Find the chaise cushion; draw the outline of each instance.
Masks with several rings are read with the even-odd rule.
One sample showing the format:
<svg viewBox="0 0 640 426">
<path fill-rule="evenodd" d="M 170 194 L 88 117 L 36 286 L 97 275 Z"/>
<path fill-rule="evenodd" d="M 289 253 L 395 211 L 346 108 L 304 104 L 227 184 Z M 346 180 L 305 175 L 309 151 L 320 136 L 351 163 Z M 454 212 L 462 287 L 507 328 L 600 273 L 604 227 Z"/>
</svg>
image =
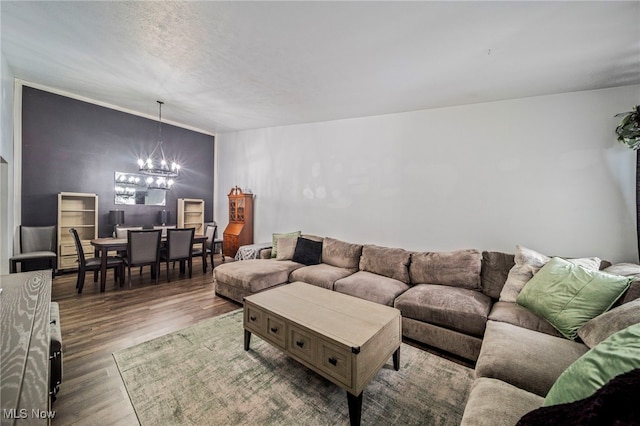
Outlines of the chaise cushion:
<svg viewBox="0 0 640 426">
<path fill-rule="evenodd" d="M 543 397 L 518 388 L 508 383 L 499 380 L 488 378 L 478 378 L 473 382 L 460 426 L 514 426 L 521 417 L 529 412 L 538 408 L 542 405 Z"/>
<path fill-rule="evenodd" d="M 295 270 L 289 275 L 289 282 L 301 281 L 310 284 L 332 290 L 334 289 L 334 283 L 338 280 L 349 276 L 354 273 L 350 270 L 329 265 L 325 263 L 322 263 L 317 265 L 305 266 Z"/>
<path fill-rule="evenodd" d="M 500 293 L 507 279 L 509 272 L 515 263 L 513 254 L 491 251 L 482 251 L 482 258 L 481 283 L 483 293 L 496 300 L 500 299 Z"/>
<path fill-rule="evenodd" d="M 409 271 L 412 284 L 433 284 L 451 286 L 463 288 L 471 290 L 481 290 L 481 282 L 480 278 L 482 254 L 479 251 L 472 249 L 449 252 L 420 252 L 412 253 Z"/>
<path fill-rule="evenodd" d="M 349 269 L 355 272 L 358 270 L 359 263 L 362 252 L 362 245 L 344 242 L 339 240 L 328 237 L 323 239 L 322 256 L 322 261 L 327 264 L 341 268 Z"/>
<path fill-rule="evenodd" d="M 495 321 L 504 322 L 532 330 L 537 331 L 554 336 L 562 337 L 562 334 L 550 324 L 547 320 L 527 309 L 515 303 L 498 301 L 493 306 L 489 315 L 488 319 Z"/>
<path fill-rule="evenodd" d="M 489 297 L 477 291 L 441 285 L 423 284 L 418 284 L 405 292 L 396 299 L 394 306 L 400 310 L 403 317 L 410 318 L 479 337 L 483 336 L 492 301 Z"/>
<path fill-rule="evenodd" d="M 214 270 L 214 281 L 221 282 L 228 286 L 238 288 L 246 292 L 253 293 L 287 282 L 290 272 L 303 266 L 292 261 L 279 261 L 275 259 L 251 259 L 249 260 L 226 263 L 217 266 Z"/>
<path fill-rule="evenodd" d="M 483 342 L 476 366 L 476 377 L 484 377 L 493 378 L 504 381 L 524 390 L 534 393 L 541 396 L 545 396 L 560 374 L 589 349 L 586 345 L 563 338 L 549 335 L 510 324 L 488 320 Z"/>
<path fill-rule="evenodd" d="M 407 284 L 410 282 L 408 266 L 410 262 L 411 253 L 403 249 L 395 248 L 380 247 L 375 245 L 364 245 L 362 251 L 359 267 L 360 271 L 365 271 L 395 279 L 403 282 Z"/>
<path fill-rule="evenodd" d="M 392 306 L 395 299 L 410 287 L 401 281 L 391 278 L 364 271 L 359 271 L 345 278 L 335 281 L 334 290 L 343 293 L 385 305 Z"/>
</svg>

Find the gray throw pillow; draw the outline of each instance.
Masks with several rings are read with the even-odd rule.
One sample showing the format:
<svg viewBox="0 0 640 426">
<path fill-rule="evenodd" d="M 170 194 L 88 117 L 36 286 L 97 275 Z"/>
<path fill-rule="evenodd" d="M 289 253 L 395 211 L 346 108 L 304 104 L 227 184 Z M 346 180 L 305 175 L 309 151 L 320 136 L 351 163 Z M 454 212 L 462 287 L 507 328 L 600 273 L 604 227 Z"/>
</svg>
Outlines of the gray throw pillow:
<svg viewBox="0 0 640 426">
<path fill-rule="evenodd" d="M 278 246 L 276 257 L 277 260 L 292 260 L 295 250 L 298 238 L 290 238 L 277 238 L 277 248 Z"/>
</svg>

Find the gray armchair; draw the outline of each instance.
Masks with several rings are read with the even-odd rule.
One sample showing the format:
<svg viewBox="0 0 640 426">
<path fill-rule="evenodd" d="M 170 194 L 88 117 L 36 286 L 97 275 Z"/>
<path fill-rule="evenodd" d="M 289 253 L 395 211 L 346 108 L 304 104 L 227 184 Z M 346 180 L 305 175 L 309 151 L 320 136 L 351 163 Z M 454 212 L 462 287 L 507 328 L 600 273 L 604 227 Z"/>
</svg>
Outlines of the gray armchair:
<svg viewBox="0 0 640 426">
<path fill-rule="evenodd" d="M 57 261 L 56 244 L 56 225 L 46 226 L 21 226 L 19 231 L 20 241 L 20 253 L 13 256 L 9 259 L 10 263 L 10 273 L 17 273 L 17 264 L 20 263 L 22 272 L 27 270 L 29 263 L 38 263 L 43 264 L 45 261 L 49 267 L 45 269 L 52 269 L 52 277 L 55 277 Z M 40 270 L 45 268 L 37 267 Z"/>
</svg>

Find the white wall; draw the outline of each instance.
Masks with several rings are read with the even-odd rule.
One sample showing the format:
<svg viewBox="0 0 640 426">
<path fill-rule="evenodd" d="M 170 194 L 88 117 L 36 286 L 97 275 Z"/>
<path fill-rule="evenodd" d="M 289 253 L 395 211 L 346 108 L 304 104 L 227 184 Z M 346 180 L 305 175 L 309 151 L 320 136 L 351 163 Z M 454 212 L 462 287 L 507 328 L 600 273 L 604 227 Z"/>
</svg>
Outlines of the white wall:
<svg viewBox="0 0 640 426">
<path fill-rule="evenodd" d="M 468 247 L 513 252 L 517 243 L 548 254 L 568 256 L 597 256 L 614 261 L 637 261 L 635 226 L 635 153 L 616 141 L 614 130 L 619 120 L 613 116 L 640 102 L 640 85 L 396 114 L 220 134 L 216 139 L 218 151 L 216 209 L 215 215 L 221 230 L 228 224 L 226 195 L 233 185 L 251 189 L 255 195 L 255 242 L 270 241 L 272 233 L 296 230 L 350 241 L 419 250 L 454 250 Z"/>
<path fill-rule="evenodd" d="M 14 157 L 13 153 L 14 149 L 13 144 L 13 109 L 14 79 L 13 74 L 4 56 L 0 54 L 1 64 L 1 89 L 2 97 L 0 107 L 1 112 L 0 123 L 0 156 L 7 162 L 4 164 L 0 164 L 0 274 L 9 274 L 8 258 L 13 254 L 13 234 L 10 230 L 13 223 L 13 210 L 10 205 L 13 198 L 13 161 Z"/>
</svg>

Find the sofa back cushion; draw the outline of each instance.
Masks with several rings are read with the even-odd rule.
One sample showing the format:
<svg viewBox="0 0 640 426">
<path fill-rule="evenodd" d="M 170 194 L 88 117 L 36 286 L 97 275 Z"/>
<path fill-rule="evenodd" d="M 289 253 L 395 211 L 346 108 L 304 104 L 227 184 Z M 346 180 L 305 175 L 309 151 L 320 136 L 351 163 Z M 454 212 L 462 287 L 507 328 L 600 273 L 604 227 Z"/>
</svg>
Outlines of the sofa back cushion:
<svg viewBox="0 0 640 426">
<path fill-rule="evenodd" d="M 482 251 L 481 285 L 483 293 L 495 300 L 499 299 L 501 291 L 506 281 L 509 272 L 515 263 L 513 254 L 491 251 Z"/>
<path fill-rule="evenodd" d="M 323 239 L 322 256 L 322 262 L 330 265 L 351 270 L 354 272 L 358 270 L 359 263 L 362 252 L 362 245 L 350 243 L 327 237 Z"/>
<path fill-rule="evenodd" d="M 481 290 L 481 280 L 480 276 L 482 254 L 477 250 L 471 249 L 448 252 L 420 252 L 412 253 L 410 268 L 409 268 L 411 283 L 416 284 L 422 283 L 444 285 L 476 290 Z"/>
<path fill-rule="evenodd" d="M 411 252 L 405 250 L 400 248 L 390 248 L 373 245 L 363 245 L 362 254 L 359 264 L 359 270 L 365 271 L 395 279 L 407 284 L 410 282 L 409 272 L 408 268 L 411 256 Z"/>
</svg>

